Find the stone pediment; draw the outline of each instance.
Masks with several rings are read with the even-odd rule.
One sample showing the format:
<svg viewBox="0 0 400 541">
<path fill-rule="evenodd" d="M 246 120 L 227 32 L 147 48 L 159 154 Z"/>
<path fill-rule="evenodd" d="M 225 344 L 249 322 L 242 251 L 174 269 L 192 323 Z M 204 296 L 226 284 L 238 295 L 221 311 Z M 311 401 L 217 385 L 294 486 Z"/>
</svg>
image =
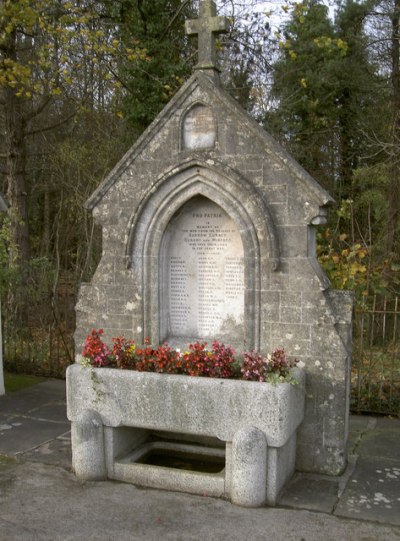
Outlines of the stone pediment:
<svg viewBox="0 0 400 541">
<path fill-rule="evenodd" d="M 146 153 L 145 159 L 156 159 L 159 155 L 170 151 L 169 142 L 160 140 L 160 135 L 174 119 L 178 122 L 180 130 L 184 129 L 181 118 L 184 114 L 193 108 L 201 106 L 206 106 L 217 112 L 215 120 L 217 125 L 215 130 L 221 129 L 221 125 L 229 123 L 230 128 L 236 133 L 246 134 L 252 141 L 252 146 L 256 148 L 255 155 L 263 155 L 266 160 L 270 161 L 275 169 L 280 169 L 287 178 L 291 180 L 300 197 L 311 199 L 313 206 L 325 207 L 334 203 L 333 199 L 273 137 L 253 120 L 241 106 L 225 91 L 206 75 L 199 70 L 187 81 L 162 111 L 127 152 L 86 202 L 86 208 L 92 209 L 99 205 L 103 198 L 127 171 L 135 167 L 135 161 Z M 220 157 L 223 162 L 224 157 L 218 144 L 213 148 L 207 144 L 207 133 L 203 137 L 199 143 L 185 146 L 183 136 L 179 134 L 180 144 L 172 158 L 176 158 L 176 164 L 181 164 L 185 157 L 200 153 L 204 156 L 205 152 L 214 158 Z M 152 146 L 155 139 L 159 139 L 153 151 Z M 224 152 L 227 157 L 229 162 L 229 153 Z"/>
</svg>

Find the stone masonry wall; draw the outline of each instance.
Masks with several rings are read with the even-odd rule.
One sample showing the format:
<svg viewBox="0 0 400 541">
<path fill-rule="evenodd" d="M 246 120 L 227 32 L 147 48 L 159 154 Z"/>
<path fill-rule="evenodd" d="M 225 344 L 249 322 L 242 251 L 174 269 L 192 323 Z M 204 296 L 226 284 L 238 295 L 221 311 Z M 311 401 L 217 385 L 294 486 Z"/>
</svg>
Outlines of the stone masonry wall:
<svg viewBox="0 0 400 541">
<path fill-rule="evenodd" d="M 244 217 L 261 201 L 265 204 L 275 229 L 280 255 L 277 269 L 267 261 L 272 257 L 271 241 L 266 242 L 269 248 L 255 264 L 259 267 L 258 282 L 253 284 L 260 307 L 254 325 L 258 326 L 259 346 L 264 353 L 280 347 L 306 364 L 307 374 L 306 418 L 299 432 L 297 462 L 300 470 L 339 474 L 346 463 L 345 450 L 347 435 L 348 392 L 352 299 L 350 294 L 329 290 L 327 281 L 316 260 L 313 237 L 315 224 L 320 222 L 324 212 L 321 208 L 333 202 L 329 196 L 267 136 L 219 89 L 213 87 L 204 76 L 196 75 L 186 86 L 149 129 L 142 139 L 122 161 L 107 189 L 99 192 L 93 205 L 93 213 L 103 232 L 103 255 L 91 283 L 82 285 L 77 306 L 76 344 L 78 352 L 91 328 L 103 328 L 107 339 L 122 334 L 142 342 L 148 323 L 144 305 L 144 296 L 157 296 L 157 283 L 144 284 L 143 268 L 145 257 L 138 266 L 127 249 L 134 222 L 138 238 L 153 238 L 135 218 L 146 200 L 146 213 L 152 212 L 152 196 L 169 179 L 177 179 L 170 183 L 178 190 L 179 176 L 173 169 L 186 163 L 200 163 L 202 170 L 210 169 L 210 178 L 223 185 L 214 188 L 233 192 L 228 171 L 243 179 L 243 191 L 239 188 L 240 196 L 246 198 L 237 212 L 243 214 L 243 220 L 257 220 L 252 226 L 262 247 L 266 228 L 256 216 Z M 216 123 L 216 143 L 212 149 L 182 150 L 182 118 L 191 105 L 198 103 L 211 107 Z M 147 268 L 157 267 L 158 261 L 155 255 Z"/>
</svg>

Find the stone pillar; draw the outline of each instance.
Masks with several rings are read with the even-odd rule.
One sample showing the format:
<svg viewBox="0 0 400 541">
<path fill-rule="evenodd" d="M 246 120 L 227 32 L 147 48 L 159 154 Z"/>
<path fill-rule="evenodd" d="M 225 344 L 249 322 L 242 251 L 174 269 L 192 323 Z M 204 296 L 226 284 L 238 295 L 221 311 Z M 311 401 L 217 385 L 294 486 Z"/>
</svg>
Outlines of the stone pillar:
<svg viewBox="0 0 400 541">
<path fill-rule="evenodd" d="M 266 499 L 267 471 L 267 442 L 264 433 L 254 427 L 249 427 L 239 430 L 235 435 L 232 442 L 232 474 L 231 497 L 233 503 L 247 507 L 257 507 L 265 505 Z"/>
<path fill-rule="evenodd" d="M 105 458 L 104 436 L 102 418 L 97 412 L 90 410 L 83 412 L 77 421 L 72 423 L 71 428 L 72 460 L 73 469 L 77 477 L 83 480 L 103 480 L 107 478 L 107 474 Z"/>
</svg>

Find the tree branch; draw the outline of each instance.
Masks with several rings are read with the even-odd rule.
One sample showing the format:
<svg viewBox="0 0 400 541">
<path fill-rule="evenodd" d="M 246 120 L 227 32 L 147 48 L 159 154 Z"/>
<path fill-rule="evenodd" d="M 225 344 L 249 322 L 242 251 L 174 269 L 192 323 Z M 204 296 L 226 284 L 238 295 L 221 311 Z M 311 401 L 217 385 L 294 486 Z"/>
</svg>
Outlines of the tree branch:
<svg viewBox="0 0 400 541">
<path fill-rule="evenodd" d="M 184 0 L 184 1 L 180 6 L 165 29 L 161 35 L 158 41 L 162 41 L 174 23 L 177 18 L 185 7 L 188 5 L 190 0 Z"/>
<path fill-rule="evenodd" d="M 41 128 L 37 128 L 37 129 L 25 132 L 25 136 L 30 136 L 47 131 L 53 130 L 54 129 L 66 123 L 67 122 L 76 115 L 76 110 L 74 110 L 73 113 L 68 116 L 67 117 L 52 125 Z"/>
<path fill-rule="evenodd" d="M 38 106 L 24 116 L 24 121 L 27 122 L 33 119 L 34 117 L 39 115 L 47 106 L 50 102 L 51 101 L 51 97 L 49 96 L 45 96 L 41 101 Z"/>
</svg>

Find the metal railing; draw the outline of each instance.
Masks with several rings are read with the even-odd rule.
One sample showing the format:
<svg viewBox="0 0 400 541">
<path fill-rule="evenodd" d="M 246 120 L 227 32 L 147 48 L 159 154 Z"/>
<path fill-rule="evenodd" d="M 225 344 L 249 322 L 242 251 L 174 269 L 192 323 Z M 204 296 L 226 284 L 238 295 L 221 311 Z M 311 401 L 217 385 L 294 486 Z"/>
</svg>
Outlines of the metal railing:
<svg viewBox="0 0 400 541">
<path fill-rule="evenodd" d="M 378 413 L 383 414 L 400 415 L 400 303 L 398 297 L 390 298 L 375 296 L 363 299 L 355 308 L 353 343 L 352 390 L 352 410 L 358 412 Z"/>
<path fill-rule="evenodd" d="M 13 314 L 9 314 L 6 308 L 3 313 L 3 357 L 5 370 L 15 372 L 53 377 L 63 377 L 67 366 L 73 362 L 73 334 L 75 326 L 75 298 L 74 293 L 65 288 L 60 288 L 55 296 L 46 298 L 41 302 L 32 303 L 28 305 L 28 313 L 21 320 Z"/>
</svg>

